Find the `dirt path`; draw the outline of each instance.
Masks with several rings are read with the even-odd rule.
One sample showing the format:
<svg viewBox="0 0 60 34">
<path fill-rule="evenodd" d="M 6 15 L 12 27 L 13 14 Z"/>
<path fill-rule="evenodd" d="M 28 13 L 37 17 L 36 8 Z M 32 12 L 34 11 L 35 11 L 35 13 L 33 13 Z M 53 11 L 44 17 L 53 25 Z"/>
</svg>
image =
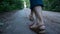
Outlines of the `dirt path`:
<svg viewBox="0 0 60 34">
<path fill-rule="evenodd" d="M 30 13 L 30 9 L 26 8 L 27 9 L 19 10 L 16 12 L 12 12 L 8 13 L 8 12 L 3 15 L 0 15 L 0 20 L 1 18 L 2 22 L 10 24 L 6 26 L 8 27 L 5 29 L 5 33 L 2 34 L 36 34 L 36 33 L 30 30 L 28 26 L 28 25 L 32 23 L 33 22 L 29 21 L 29 17 L 28 19 Z M 60 13 L 52 12 L 47 11 L 43 11 L 44 20 L 46 27 L 46 34 L 60 34 Z"/>
</svg>

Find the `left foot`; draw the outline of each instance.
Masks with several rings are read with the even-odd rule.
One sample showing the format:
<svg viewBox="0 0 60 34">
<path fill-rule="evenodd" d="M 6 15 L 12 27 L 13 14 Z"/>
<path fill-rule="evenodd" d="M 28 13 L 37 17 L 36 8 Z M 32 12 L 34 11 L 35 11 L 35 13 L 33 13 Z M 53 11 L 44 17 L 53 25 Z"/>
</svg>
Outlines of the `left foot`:
<svg viewBox="0 0 60 34">
<path fill-rule="evenodd" d="M 34 20 L 33 16 L 30 15 L 29 18 L 30 21 L 33 21 Z"/>
</svg>

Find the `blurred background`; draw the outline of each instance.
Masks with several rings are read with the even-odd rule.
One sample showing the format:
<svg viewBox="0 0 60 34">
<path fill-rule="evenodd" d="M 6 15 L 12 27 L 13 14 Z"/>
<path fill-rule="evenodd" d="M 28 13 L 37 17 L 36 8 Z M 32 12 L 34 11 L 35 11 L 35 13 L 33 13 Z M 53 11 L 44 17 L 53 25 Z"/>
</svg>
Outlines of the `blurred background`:
<svg viewBox="0 0 60 34">
<path fill-rule="evenodd" d="M 54 11 L 56 12 L 60 12 L 60 0 L 43 0 L 43 4 L 44 4 L 43 10 Z M 25 0 L 27 7 L 29 7 L 29 5 L 30 7 L 29 0 Z"/>
<path fill-rule="evenodd" d="M 12 10 L 16 10 L 24 8 L 25 4 L 28 9 L 30 7 L 30 3 L 29 0 L 0 0 L 0 12 L 11 11 Z M 60 0 L 43 0 L 44 5 L 43 10 L 53 11 L 56 12 L 60 12 L 60 3 L 59 5 L 60 1 Z"/>
<path fill-rule="evenodd" d="M 29 29 L 28 25 L 27 25 L 28 23 L 31 23 L 29 19 L 30 9 L 29 8 L 30 8 L 30 1 L 29 0 L 0 0 L 0 33 L 3 33 L 3 34 L 36 34 L 30 30 Z M 46 26 L 47 34 L 60 34 L 60 0 L 43 0 L 43 4 L 44 4 L 43 11 L 42 12 L 43 12 L 43 16 L 44 18 L 43 18 Z M 27 24 L 26 24 L 27 23 Z M 4 33 L 3 32 L 4 32 Z"/>
</svg>

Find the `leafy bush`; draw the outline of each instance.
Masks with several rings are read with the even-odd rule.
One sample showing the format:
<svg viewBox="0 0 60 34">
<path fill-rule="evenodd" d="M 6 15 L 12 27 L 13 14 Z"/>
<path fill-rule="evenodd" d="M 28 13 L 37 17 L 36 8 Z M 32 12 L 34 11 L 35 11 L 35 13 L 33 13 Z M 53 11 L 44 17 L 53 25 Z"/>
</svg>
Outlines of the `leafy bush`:
<svg viewBox="0 0 60 34">
<path fill-rule="evenodd" d="M 44 2 L 44 8 L 42 9 L 46 10 L 55 11 L 60 12 L 60 0 L 43 0 Z"/>
<path fill-rule="evenodd" d="M 23 1 L 21 0 L 0 0 L 0 12 L 11 11 L 11 10 L 22 9 L 23 7 Z"/>
</svg>

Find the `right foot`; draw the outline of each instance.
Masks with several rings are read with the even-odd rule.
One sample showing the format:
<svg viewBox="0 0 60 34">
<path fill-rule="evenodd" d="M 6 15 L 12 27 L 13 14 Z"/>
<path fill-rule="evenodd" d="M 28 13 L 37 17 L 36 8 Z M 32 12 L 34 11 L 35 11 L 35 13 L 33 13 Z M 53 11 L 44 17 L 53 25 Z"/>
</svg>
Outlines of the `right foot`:
<svg viewBox="0 0 60 34">
<path fill-rule="evenodd" d="M 33 31 L 39 34 L 44 34 L 45 32 L 45 26 L 43 25 L 39 26 L 39 25 L 34 24 L 29 27 L 32 31 Z"/>
<path fill-rule="evenodd" d="M 44 34 L 45 32 L 45 26 L 43 25 L 41 25 L 39 29 L 39 34 Z"/>
</svg>

